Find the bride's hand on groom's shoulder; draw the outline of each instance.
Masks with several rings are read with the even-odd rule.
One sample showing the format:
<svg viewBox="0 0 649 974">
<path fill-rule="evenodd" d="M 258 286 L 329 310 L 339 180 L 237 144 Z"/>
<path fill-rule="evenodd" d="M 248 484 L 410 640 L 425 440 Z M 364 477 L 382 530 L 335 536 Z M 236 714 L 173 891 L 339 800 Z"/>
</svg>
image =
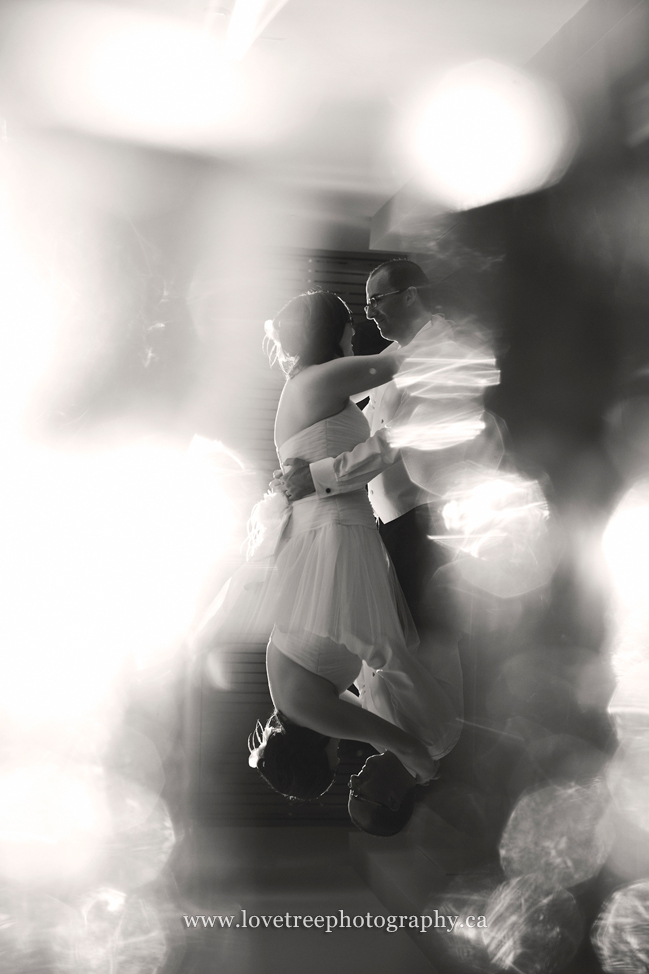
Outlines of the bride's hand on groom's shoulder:
<svg viewBox="0 0 649 974">
<path fill-rule="evenodd" d="M 438 776 L 439 761 L 435 760 L 430 754 L 425 745 L 420 741 L 413 738 L 409 744 L 403 750 L 402 755 L 397 755 L 407 767 L 410 772 L 414 775 L 418 783 L 427 783 Z"/>
</svg>

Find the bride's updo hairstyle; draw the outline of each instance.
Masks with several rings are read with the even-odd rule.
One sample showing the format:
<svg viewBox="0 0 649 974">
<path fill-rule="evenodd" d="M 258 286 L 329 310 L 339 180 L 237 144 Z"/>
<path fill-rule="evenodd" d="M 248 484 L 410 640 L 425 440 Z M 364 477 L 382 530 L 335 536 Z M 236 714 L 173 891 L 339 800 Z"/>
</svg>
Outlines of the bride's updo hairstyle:
<svg viewBox="0 0 649 974">
<path fill-rule="evenodd" d="M 353 315 L 346 303 L 334 293 L 326 291 L 309 291 L 292 298 L 272 320 L 265 322 L 266 335 L 271 344 L 270 351 L 271 365 L 276 360 L 289 378 L 307 366 L 323 363 L 344 355 L 341 345 L 345 327 L 353 322 Z"/>
<path fill-rule="evenodd" d="M 288 798 L 306 801 L 317 799 L 329 789 L 335 779 L 335 772 L 330 769 L 326 748 L 331 738 L 290 722 L 281 712 L 275 710 L 264 728 L 259 722 L 249 740 L 249 766 L 256 768 L 269 785 L 276 791 Z"/>
</svg>

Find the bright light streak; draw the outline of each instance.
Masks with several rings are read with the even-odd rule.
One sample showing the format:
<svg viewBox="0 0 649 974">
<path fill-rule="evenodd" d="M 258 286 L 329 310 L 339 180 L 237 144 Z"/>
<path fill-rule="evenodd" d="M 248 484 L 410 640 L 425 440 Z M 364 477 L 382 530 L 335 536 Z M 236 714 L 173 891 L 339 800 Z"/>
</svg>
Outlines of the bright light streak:
<svg viewBox="0 0 649 974">
<path fill-rule="evenodd" d="M 649 880 L 644 880 L 621 888 L 615 891 L 605 904 L 591 932 L 591 940 L 605 972 L 637 972 L 649 970 L 649 940 L 646 935 L 649 928 Z"/>
<path fill-rule="evenodd" d="M 389 440 L 394 447 L 428 451 L 446 449 L 474 439 L 485 429 L 484 410 L 481 397 L 487 387 L 499 384 L 500 376 L 493 353 L 475 328 L 472 332 L 466 324 L 460 329 L 437 317 L 433 342 L 427 334 L 425 341 L 416 337 L 407 348 L 408 354 L 394 380 L 397 387 L 406 390 L 408 395 L 388 428 Z"/>
<path fill-rule="evenodd" d="M 285 4 L 288 0 L 236 0 L 235 5 L 232 11 L 226 37 L 226 49 L 229 55 L 236 60 L 241 59 L 257 37 Z"/>
<path fill-rule="evenodd" d="M 407 422 L 402 411 L 397 421 L 388 430 L 389 439 L 392 446 L 401 449 L 412 449 L 425 452 L 444 450 L 473 440 L 485 430 L 484 410 L 480 402 L 465 402 L 459 403 L 430 401 L 414 405 Z"/>
<path fill-rule="evenodd" d="M 501 474 L 473 486 L 461 487 L 451 493 L 442 511 L 445 524 L 449 533 L 444 542 L 475 557 L 481 557 L 495 544 L 508 537 L 512 525 L 522 521 L 526 525 L 531 520 L 534 528 L 545 523 L 548 516 L 547 503 L 537 482 L 527 481 L 515 474 Z"/>
<path fill-rule="evenodd" d="M 454 209 L 467 209 L 536 190 L 558 179 L 573 154 L 575 141 L 571 122 L 558 92 L 518 70 L 489 60 L 480 60 L 452 70 L 439 83 L 424 106 L 418 109 L 408 140 L 415 163 L 424 181 L 437 197 Z"/>
<path fill-rule="evenodd" d="M 45 4 L 24 2 L 15 5 L 10 17 L 8 40 L 10 61 L 9 82 L 23 88 L 60 121 L 94 131 L 134 140 L 168 144 L 199 144 L 217 136 L 222 125 L 234 117 L 242 102 L 241 80 L 214 37 L 184 20 L 156 13 L 100 2 L 89 4 L 67 0 Z"/>
<path fill-rule="evenodd" d="M 555 785 L 535 791 L 522 797 L 517 804 L 504 831 L 499 848 L 502 867 L 508 877 L 532 873 L 550 886 L 570 887 L 595 875 L 603 865 L 613 841 L 612 824 L 608 812 L 609 798 L 601 780 L 588 787 L 576 785 Z"/>
</svg>

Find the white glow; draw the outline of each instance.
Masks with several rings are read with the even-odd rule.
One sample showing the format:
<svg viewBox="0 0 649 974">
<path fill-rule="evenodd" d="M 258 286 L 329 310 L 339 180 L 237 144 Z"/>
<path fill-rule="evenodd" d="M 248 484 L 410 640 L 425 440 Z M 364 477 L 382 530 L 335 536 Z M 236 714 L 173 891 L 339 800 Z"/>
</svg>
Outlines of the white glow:
<svg viewBox="0 0 649 974">
<path fill-rule="evenodd" d="M 591 940 L 604 970 L 608 972 L 639 972 L 649 969 L 649 945 L 647 937 L 647 930 L 649 926 L 649 881 L 644 880 L 617 889 L 606 901 L 592 929 Z"/>
<path fill-rule="evenodd" d="M 139 141 L 199 143 L 212 137 L 221 125 L 236 113 L 241 103 L 241 80 L 216 40 L 208 33 L 184 20 L 146 11 L 99 2 L 89 4 L 70 1 L 44 4 L 22 3 L 16 6 L 12 21 L 12 62 L 26 87 L 62 122 Z"/>
<path fill-rule="evenodd" d="M 501 865 L 508 878 L 526 874 L 535 876 L 549 886 L 568 888 L 593 876 L 601 869 L 613 842 L 613 827 L 609 812 L 610 799 L 602 780 L 595 780 L 585 787 L 572 783 L 545 787 L 524 795 L 519 800 L 504 830 L 499 847 Z"/>
<path fill-rule="evenodd" d="M 533 529 L 545 523 L 549 509 L 537 482 L 525 480 L 519 476 L 502 474 L 476 484 L 460 487 L 452 492 L 443 508 L 443 518 L 448 531 L 446 543 L 475 557 L 483 556 L 490 548 L 506 538 L 515 527 L 531 525 Z"/>
<path fill-rule="evenodd" d="M 29 245 L 23 235 L 19 216 L 12 207 L 9 187 L 3 181 L 0 185 L 0 293 L 4 326 L 0 331 L 0 429 L 6 433 L 20 423 L 24 409 L 53 355 L 54 341 L 60 318 L 55 296 L 55 288 L 38 269 L 29 251 Z"/>
<path fill-rule="evenodd" d="M 440 82 L 413 122 L 409 141 L 414 161 L 422 178 L 438 198 L 454 209 L 466 209 L 535 190 L 555 180 L 563 171 L 573 152 L 572 128 L 560 96 L 546 86 L 520 71 L 489 60 L 480 60 L 452 70 Z"/>
<path fill-rule="evenodd" d="M 29 882 L 56 879 L 85 870 L 97 855 L 101 838 L 108 828 L 109 818 L 104 799 L 102 774 L 99 768 L 83 768 L 69 769 L 51 760 L 40 763 L 9 768 L 0 772 L 0 872 L 9 877 Z"/>
<path fill-rule="evenodd" d="M 26 448 L 4 455 L 10 472 L 3 489 L 1 516 L 5 540 L 0 556 L 4 590 L 0 664 L 0 710 L 28 723 L 46 720 L 100 720 L 97 708 L 108 704 L 124 673 L 134 667 L 143 668 L 178 647 L 192 619 L 201 586 L 228 543 L 238 519 L 223 487 L 218 466 L 210 468 L 194 456 L 161 444 L 138 444 L 77 454 Z"/>
<path fill-rule="evenodd" d="M 493 353 L 481 331 L 470 322 L 464 322 L 459 327 L 438 316 L 434 319 L 433 341 L 428 331 L 424 339 L 416 336 L 406 349 L 408 353 L 394 381 L 398 388 L 407 389 L 408 396 L 387 428 L 390 443 L 399 449 L 407 448 L 422 451 L 439 451 L 467 442 L 477 437 L 485 428 L 484 409 L 481 399 L 487 387 L 499 384 L 500 376 Z"/>
<path fill-rule="evenodd" d="M 241 59 L 257 37 L 288 0 L 236 0 L 230 19 L 226 39 L 226 49 L 229 55 L 235 59 Z"/>
<path fill-rule="evenodd" d="M 618 596 L 627 608 L 645 604 L 649 587 L 649 483 L 643 482 L 636 485 L 625 495 L 612 516 L 604 534 L 603 543 L 604 552 Z"/>
<path fill-rule="evenodd" d="M 454 570 L 474 586 L 502 598 L 513 597 L 534 590 L 547 582 L 553 570 L 554 558 L 548 527 L 549 510 L 540 484 L 513 473 L 494 473 L 467 462 L 446 472 L 447 486 L 441 495 L 444 500 L 442 514 L 446 531 L 436 536 L 435 540 L 456 552 L 458 557 L 454 564 Z"/>
</svg>

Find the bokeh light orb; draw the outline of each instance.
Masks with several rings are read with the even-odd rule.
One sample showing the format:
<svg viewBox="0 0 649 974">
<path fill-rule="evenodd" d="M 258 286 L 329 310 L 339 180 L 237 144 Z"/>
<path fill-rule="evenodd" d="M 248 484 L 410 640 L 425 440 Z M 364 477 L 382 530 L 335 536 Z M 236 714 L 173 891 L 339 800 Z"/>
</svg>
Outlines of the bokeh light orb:
<svg viewBox="0 0 649 974">
<path fill-rule="evenodd" d="M 443 495 L 442 516 L 445 530 L 434 540 L 456 552 L 455 570 L 462 578 L 478 588 L 502 598 L 518 596 L 542 586 L 549 580 L 555 565 L 555 554 L 549 529 L 549 509 L 540 484 L 514 473 L 493 471 L 474 464 L 459 464 L 447 473 L 447 487 Z"/>
<path fill-rule="evenodd" d="M 489 60 L 478 60 L 448 72 L 415 114 L 409 141 L 412 158 L 422 181 L 440 200 L 453 209 L 467 209 L 536 190 L 556 180 L 562 174 L 574 150 L 575 140 L 573 125 L 560 95 L 546 84 L 517 69 Z"/>
<path fill-rule="evenodd" d="M 487 906 L 490 897 L 502 882 L 502 872 L 492 866 L 476 871 L 470 871 L 453 878 L 441 897 L 433 897 L 426 905 L 425 912 L 433 917 L 435 910 L 444 917 L 455 916 L 462 918 L 472 915 L 477 919 L 473 927 L 462 921 L 455 923 L 452 929 L 448 926 L 431 927 L 430 936 L 435 938 L 440 960 L 440 969 L 446 970 L 440 959 L 448 958 L 451 971 L 461 970 L 463 974 L 483 974 L 490 966 L 485 940 L 486 926 L 477 918 L 484 917 L 487 924 Z"/>
<path fill-rule="evenodd" d="M 575 954 L 581 941 L 583 932 L 582 919 L 574 897 L 564 889 L 552 887 L 532 876 L 523 876 L 502 884 L 491 897 L 487 906 L 487 927 L 484 933 L 486 947 L 493 969 L 515 971 L 519 974 L 551 974 L 562 969 Z"/>
<path fill-rule="evenodd" d="M 589 787 L 577 785 L 556 785 L 531 792 L 520 799 L 511 815 L 503 834 L 500 845 L 501 866 L 508 877 L 532 874 L 552 887 L 569 887 L 588 879 L 597 873 L 605 861 L 613 841 L 613 830 L 608 810 L 609 800 L 604 784 L 600 780 Z"/>
<path fill-rule="evenodd" d="M 19 90 L 37 112 L 64 124 L 114 137 L 161 144 L 202 144 L 218 135 L 223 125 L 235 117 L 243 101 L 242 78 L 214 36 L 185 19 L 131 5 L 65 0 L 43 4 L 24 0 L 8 8 L 4 26 L 7 43 L 6 92 Z"/>
<path fill-rule="evenodd" d="M 591 940 L 604 970 L 608 974 L 640 974 L 649 970 L 649 879 L 618 889 L 605 904 L 591 931 Z"/>
</svg>

